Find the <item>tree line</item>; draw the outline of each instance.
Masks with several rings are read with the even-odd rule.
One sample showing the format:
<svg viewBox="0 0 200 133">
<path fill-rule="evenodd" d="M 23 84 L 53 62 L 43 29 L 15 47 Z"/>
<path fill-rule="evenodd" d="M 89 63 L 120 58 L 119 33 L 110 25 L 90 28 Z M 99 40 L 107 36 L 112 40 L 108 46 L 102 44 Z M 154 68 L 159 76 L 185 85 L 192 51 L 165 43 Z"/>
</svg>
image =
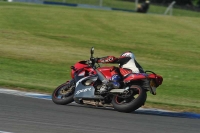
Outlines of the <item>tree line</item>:
<svg viewBox="0 0 200 133">
<path fill-rule="evenodd" d="M 166 5 L 174 1 L 176 1 L 176 5 L 183 6 L 199 6 L 200 8 L 200 0 L 149 0 L 151 3 L 160 4 Z M 135 0 L 123 0 L 126 1 L 130 1 L 135 2 Z M 147 0 L 139 0 L 139 2 L 144 2 Z"/>
</svg>

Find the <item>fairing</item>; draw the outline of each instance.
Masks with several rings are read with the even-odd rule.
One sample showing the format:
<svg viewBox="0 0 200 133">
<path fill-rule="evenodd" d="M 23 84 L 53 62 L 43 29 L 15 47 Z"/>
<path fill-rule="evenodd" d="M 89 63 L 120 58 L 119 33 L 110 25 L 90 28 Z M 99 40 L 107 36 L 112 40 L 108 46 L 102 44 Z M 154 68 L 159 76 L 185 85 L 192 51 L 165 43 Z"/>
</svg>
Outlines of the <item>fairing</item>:
<svg viewBox="0 0 200 133">
<path fill-rule="evenodd" d="M 129 75 L 125 76 L 124 81 L 126 83 L 134 80 L 138 80 L 145 79 L 148 75 L 145 73 L 130 73 L 132 74 L 127 74 Z"/>
<path fill-rule="evenodd" d="M 103 74 L 106 79 L 111 79 L 112 74 L 111 76 L 112 67 L 101 67 L 97 69 Z"/>
<path fill-rule="evenodd" d="M 76 72 L 76 74 L 79 73 L 80 75 L 80 73 L 84 74 L 83 73 L 85 74 L 82 76 L 87 76 L 87 74 L 95 74 L 95 72 L 93 68 L 89 66 L 88 65 L 86 61 L 79 61 L 81 62 L 77 62 L 73 67 L 72 65 L 71 76 L 73 79 Z"/>
<path fill-rule="evenodd" d="M 76 86 L 74 94 L 74 98 L 75 102 L 79 103 L 81 100 L 88 99 L 103 99 L 103 97 L 99 95 L 95 95 L 95 89 L 93 85 L 92 84 L 88 85 L 83 84 L 86 83 L 83 81 L 92 80 L 90 81 L 95 82 L 98 78 L 98 76 L 96 75 L 92 75 L 94 76 L 89 76 L 82 78 L 76 82 Z M 74 76 L 76 77 L 79 75 Z"/>
<path fill-rule="evenodd" d="M 162 76 L 152 73 L 151 74 L 141 73 L 130 73 L 132 74 L 128 74 L 124 79 L 125 84 L 126 83 L 134 80 L 140 80 L 148 78 L 149 79 L 154 79 L 156 83 L 157 86 L 161 85 L 163 80 Z"/>
<path fill-rule="evenodd" d="M 161 76 L 157 74 L 152 74 L 154 73 L 150 74 L 149 73 L 148 78 L 153 79 L 155 79 L 155 81 L 157 85 L 157 86 L 162 84 L 163 80 L 162 76 Z"/>
</svg>

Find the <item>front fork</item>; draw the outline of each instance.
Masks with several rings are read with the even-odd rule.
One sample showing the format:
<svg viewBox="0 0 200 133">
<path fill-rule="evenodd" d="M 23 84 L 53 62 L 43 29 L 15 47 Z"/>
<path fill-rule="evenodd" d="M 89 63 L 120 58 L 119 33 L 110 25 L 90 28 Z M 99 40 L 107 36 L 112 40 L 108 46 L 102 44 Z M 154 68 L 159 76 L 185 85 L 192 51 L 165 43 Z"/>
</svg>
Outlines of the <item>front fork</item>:
<svg viewBox="0 0 200 133">
<path fill-rule="evenodd" d="M 69 87 L 65 88 L 63 91 L 68 91 L 68 88 L 69 88 L 73 89 L 71 88 L 75 87 L 75 80 L 73 79 L 66 81 L 66 83 L 69 83 Z"/>
</svg>

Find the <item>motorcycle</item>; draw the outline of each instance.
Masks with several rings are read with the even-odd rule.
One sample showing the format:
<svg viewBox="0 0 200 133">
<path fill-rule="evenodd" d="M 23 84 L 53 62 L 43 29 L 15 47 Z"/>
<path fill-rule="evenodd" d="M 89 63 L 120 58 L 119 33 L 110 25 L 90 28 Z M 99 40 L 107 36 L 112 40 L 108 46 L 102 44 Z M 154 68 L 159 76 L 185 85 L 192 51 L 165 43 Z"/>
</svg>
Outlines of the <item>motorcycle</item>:
<svg viewBox="0 0 200 133">
<path fill-rule="evenodd" d="M 64 105 L 68 104 L 75 101 L 76 103 L 84 105 L 91 105 L 105 107 L 112 107 L 116 110 L 120 112 L 132 112 L 136 110 L 145 104 L 147 96 L 148 91 L 154 95 L 156 95 L 156 91 L 157 87 L 161 85 L 163 80 L 162 76 L 159 75 L 151 71 L 146 71 L 143 73 L 132 73 L 123 78 L 121 82 L 122 86 L 118 89 L 114 88 L 108 91 L 102 93 L 101 90 L 107 88 L 106 84 L 111 80 L 113 67 L 118 69 L 120 68 L 115 66 L 107 67 L 101 67 L 100 64 L 96 63 L 93 56 L 94 52 L 93 46 L 90 51 L 91 56 L 89 60 L 84 61 L 80 61 L 71 66 L 71 77 L 72 79 L 62 84 L 55 89 L 52 94 L 52 100 L 55 104 Z M 150 89 L 143 88 L 143 79 L 148 79 L 150 85 Z"/>
</svg>

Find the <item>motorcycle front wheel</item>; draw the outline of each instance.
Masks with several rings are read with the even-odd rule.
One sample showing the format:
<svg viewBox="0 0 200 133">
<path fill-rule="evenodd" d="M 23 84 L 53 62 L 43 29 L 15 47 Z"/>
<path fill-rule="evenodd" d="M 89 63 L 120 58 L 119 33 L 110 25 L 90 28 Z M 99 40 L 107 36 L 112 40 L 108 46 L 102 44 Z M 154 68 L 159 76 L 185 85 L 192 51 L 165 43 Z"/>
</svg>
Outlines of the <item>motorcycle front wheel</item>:
<svg viewBox="0 0 200 133">
<path fill-rule="evenodd" d="M 65 83 L 64 83 L 59 86 L 53 91 L 52 96 L 52 100 L 55 104 L 64 105 L 68 104 L 74 101 L 73 97 L 74 95 L 75 85 L 73 85 L 70 81 Z"/>
<path fill-rule="evenodd" d="M 120 112 L 128 112 L 126 113 L 132 112 L 144 105 L 145 102 L 147 97 L 146 90 L 145 90 L 141 87 L 137 85 L 132 85 L 127 93 L 120 95 L 114 95 L 112 100 L 112 104 L 114 108 L 115 109 Z"/>
</svg>

